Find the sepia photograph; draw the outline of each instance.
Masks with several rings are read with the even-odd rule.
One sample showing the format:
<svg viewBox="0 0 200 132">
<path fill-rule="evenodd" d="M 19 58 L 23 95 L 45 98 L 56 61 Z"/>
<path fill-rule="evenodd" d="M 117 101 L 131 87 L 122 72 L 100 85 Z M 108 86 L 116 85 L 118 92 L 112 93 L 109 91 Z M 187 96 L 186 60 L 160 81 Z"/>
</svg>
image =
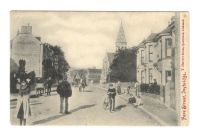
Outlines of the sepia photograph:
<svg viewBox="0 0 200 132">
<path fill-rule="evenodd" d="M 10 124 L 22 126 L 50 126 L 48 125 L 83 126 L 177 126 L 188 125 L 189 119 L 189 80 L 188 76 L 189 72 L 189 12 L 144 12 L 122 11 L 27 11 L 14 10 L 10 12 Z"/>
</svg>

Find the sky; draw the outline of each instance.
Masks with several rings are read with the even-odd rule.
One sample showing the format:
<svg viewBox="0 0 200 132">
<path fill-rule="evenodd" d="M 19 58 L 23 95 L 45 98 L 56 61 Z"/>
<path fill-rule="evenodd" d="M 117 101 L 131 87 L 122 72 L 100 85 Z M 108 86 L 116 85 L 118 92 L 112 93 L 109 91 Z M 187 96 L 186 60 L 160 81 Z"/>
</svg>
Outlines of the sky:
<svg viewBox="0 0 200 132">
<path fill-rule="evenodd" d="M 29 24 L 32 26 L 32 32 L 34 36 L 40 36 L 42 42 L 46 42 L 51 44 L 60 46 L 63 50 L 66 58 L 71 67 L 80 68 L 92 68 L 90 67 L 102 68 L 103 64 L 103 59 L 107 52 L 115 52 L 115 42 L 117 38 L 118 31 L 121 23 L 122 22 L 127 42 L 128 47 L 137 46 L 140 42 L 146 38 L 152 33 L 158 33 L 166 28 L 171 19 L 175 14 L 174 12 L 68 12 L 47 12 L 16 11 L 12 11 L 10 16 L 11 32 L 11 39 L 13 39 L 16 35 L 21 26 Z"/>
</svg>

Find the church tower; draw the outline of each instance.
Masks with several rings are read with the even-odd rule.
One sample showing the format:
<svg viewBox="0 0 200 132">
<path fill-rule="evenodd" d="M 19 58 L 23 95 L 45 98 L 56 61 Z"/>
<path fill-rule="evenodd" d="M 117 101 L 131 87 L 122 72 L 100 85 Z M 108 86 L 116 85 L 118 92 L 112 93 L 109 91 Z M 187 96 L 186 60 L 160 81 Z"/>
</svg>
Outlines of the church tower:
<svg viewBox="0 0 200 132">
<path fill-rule="evenodd" d="M 125 36 L 123 27 L 122 22 L 121 23 L 117 37 L 115 44 L 116 44 L 116 51 L 120 50 L 121 49 L 126 49 L 127 48 L 127 44 Z"/>
</svg>

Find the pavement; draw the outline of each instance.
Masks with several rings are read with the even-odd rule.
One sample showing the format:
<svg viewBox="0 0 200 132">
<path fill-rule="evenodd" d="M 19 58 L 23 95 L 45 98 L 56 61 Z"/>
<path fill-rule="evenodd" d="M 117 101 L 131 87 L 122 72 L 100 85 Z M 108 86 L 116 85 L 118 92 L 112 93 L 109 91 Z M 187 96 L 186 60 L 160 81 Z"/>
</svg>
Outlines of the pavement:
<svg viewBox="0 0 200 132">
<path fill-rule="evenodd" d="M 142 99 L 143 105 L 138 107 L 138 109 L 139 109 L 150 116 L 152 118 L 158 122 L 161 126 L 177 126 L 178 124 L 177 115 L 176 111 L 172 109 L 167 107 L 162 103 L 155 99 L 154 99 L 151 97 L 143 95 L 140 94 L 140 95 Z M 128 98 L 131 96 L 129 95 L 131 94 L 135 95 L 135 91 L 136 90 L 132 89 L 130 91 L 130 94 L 129 94 L 124 93 L 126 92 L 126 88 L 122 88 L 122 94 L 118 95 L 120 97 L 126 101 L 128 102 Z M 101 88 L 101 89 L 106 90 L 105 88 Z"/>
<path fill-rule="evenodd" d="M 138 107 L 138 109 L 139 109 L 147 114 L 152 118 L 158 122 L 159 122 L 160 125 L 165 126 L 177 126 L 178 124 L 176 111 L 172 109 L 167 107 L 162 103 L 155 99 L 154 99 L 151 97 L 143 95 L 140 94 L 142 99 L 143 105 Z M 130 96 L 130 94 L 129 94 L 123 93 L 118 96 L 120 97 L 128 102 L 128 100 Z M 135 95 L 135 90 L 131 89 L 130 93 L 133 93 L 131 94 Z M 122 92 L 124 91 L 126 90 L 122 90 Z"/>
<path fill-rule="evenodd" d="M 158 122 L 163 126 L 175 126 L 179 125 L 176 123 L 178 122 L 177 119 L 176 111 L 172 109 L 165 106 L 165 105 L 154 99 L 146 96 L 142 96 L 143 105 L 138 107 L 138 109 L 139 109 L 146 113 Z M 128 101 L 128 99 L 130 96 L 131 95 L 123 94 L 121 95 L 120 96 L 120 97 Z"/>
</svg>

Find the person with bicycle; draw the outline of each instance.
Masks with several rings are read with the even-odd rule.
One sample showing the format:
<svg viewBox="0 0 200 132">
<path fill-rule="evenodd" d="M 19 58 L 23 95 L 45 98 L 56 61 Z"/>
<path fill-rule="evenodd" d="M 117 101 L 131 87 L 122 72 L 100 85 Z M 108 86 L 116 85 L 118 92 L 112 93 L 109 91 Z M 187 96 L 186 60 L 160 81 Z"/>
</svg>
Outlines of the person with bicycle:
<svg viewBox="0 0 200 132">
<path fill-rule="evenodd" d="M 116 90 L 113 84 L 112 83 L 110 84 L 109 85 L 107 93 L 109 101 L 110 111 L 111 112 L 115 111 L 115 102 Z"/>
</svg>

